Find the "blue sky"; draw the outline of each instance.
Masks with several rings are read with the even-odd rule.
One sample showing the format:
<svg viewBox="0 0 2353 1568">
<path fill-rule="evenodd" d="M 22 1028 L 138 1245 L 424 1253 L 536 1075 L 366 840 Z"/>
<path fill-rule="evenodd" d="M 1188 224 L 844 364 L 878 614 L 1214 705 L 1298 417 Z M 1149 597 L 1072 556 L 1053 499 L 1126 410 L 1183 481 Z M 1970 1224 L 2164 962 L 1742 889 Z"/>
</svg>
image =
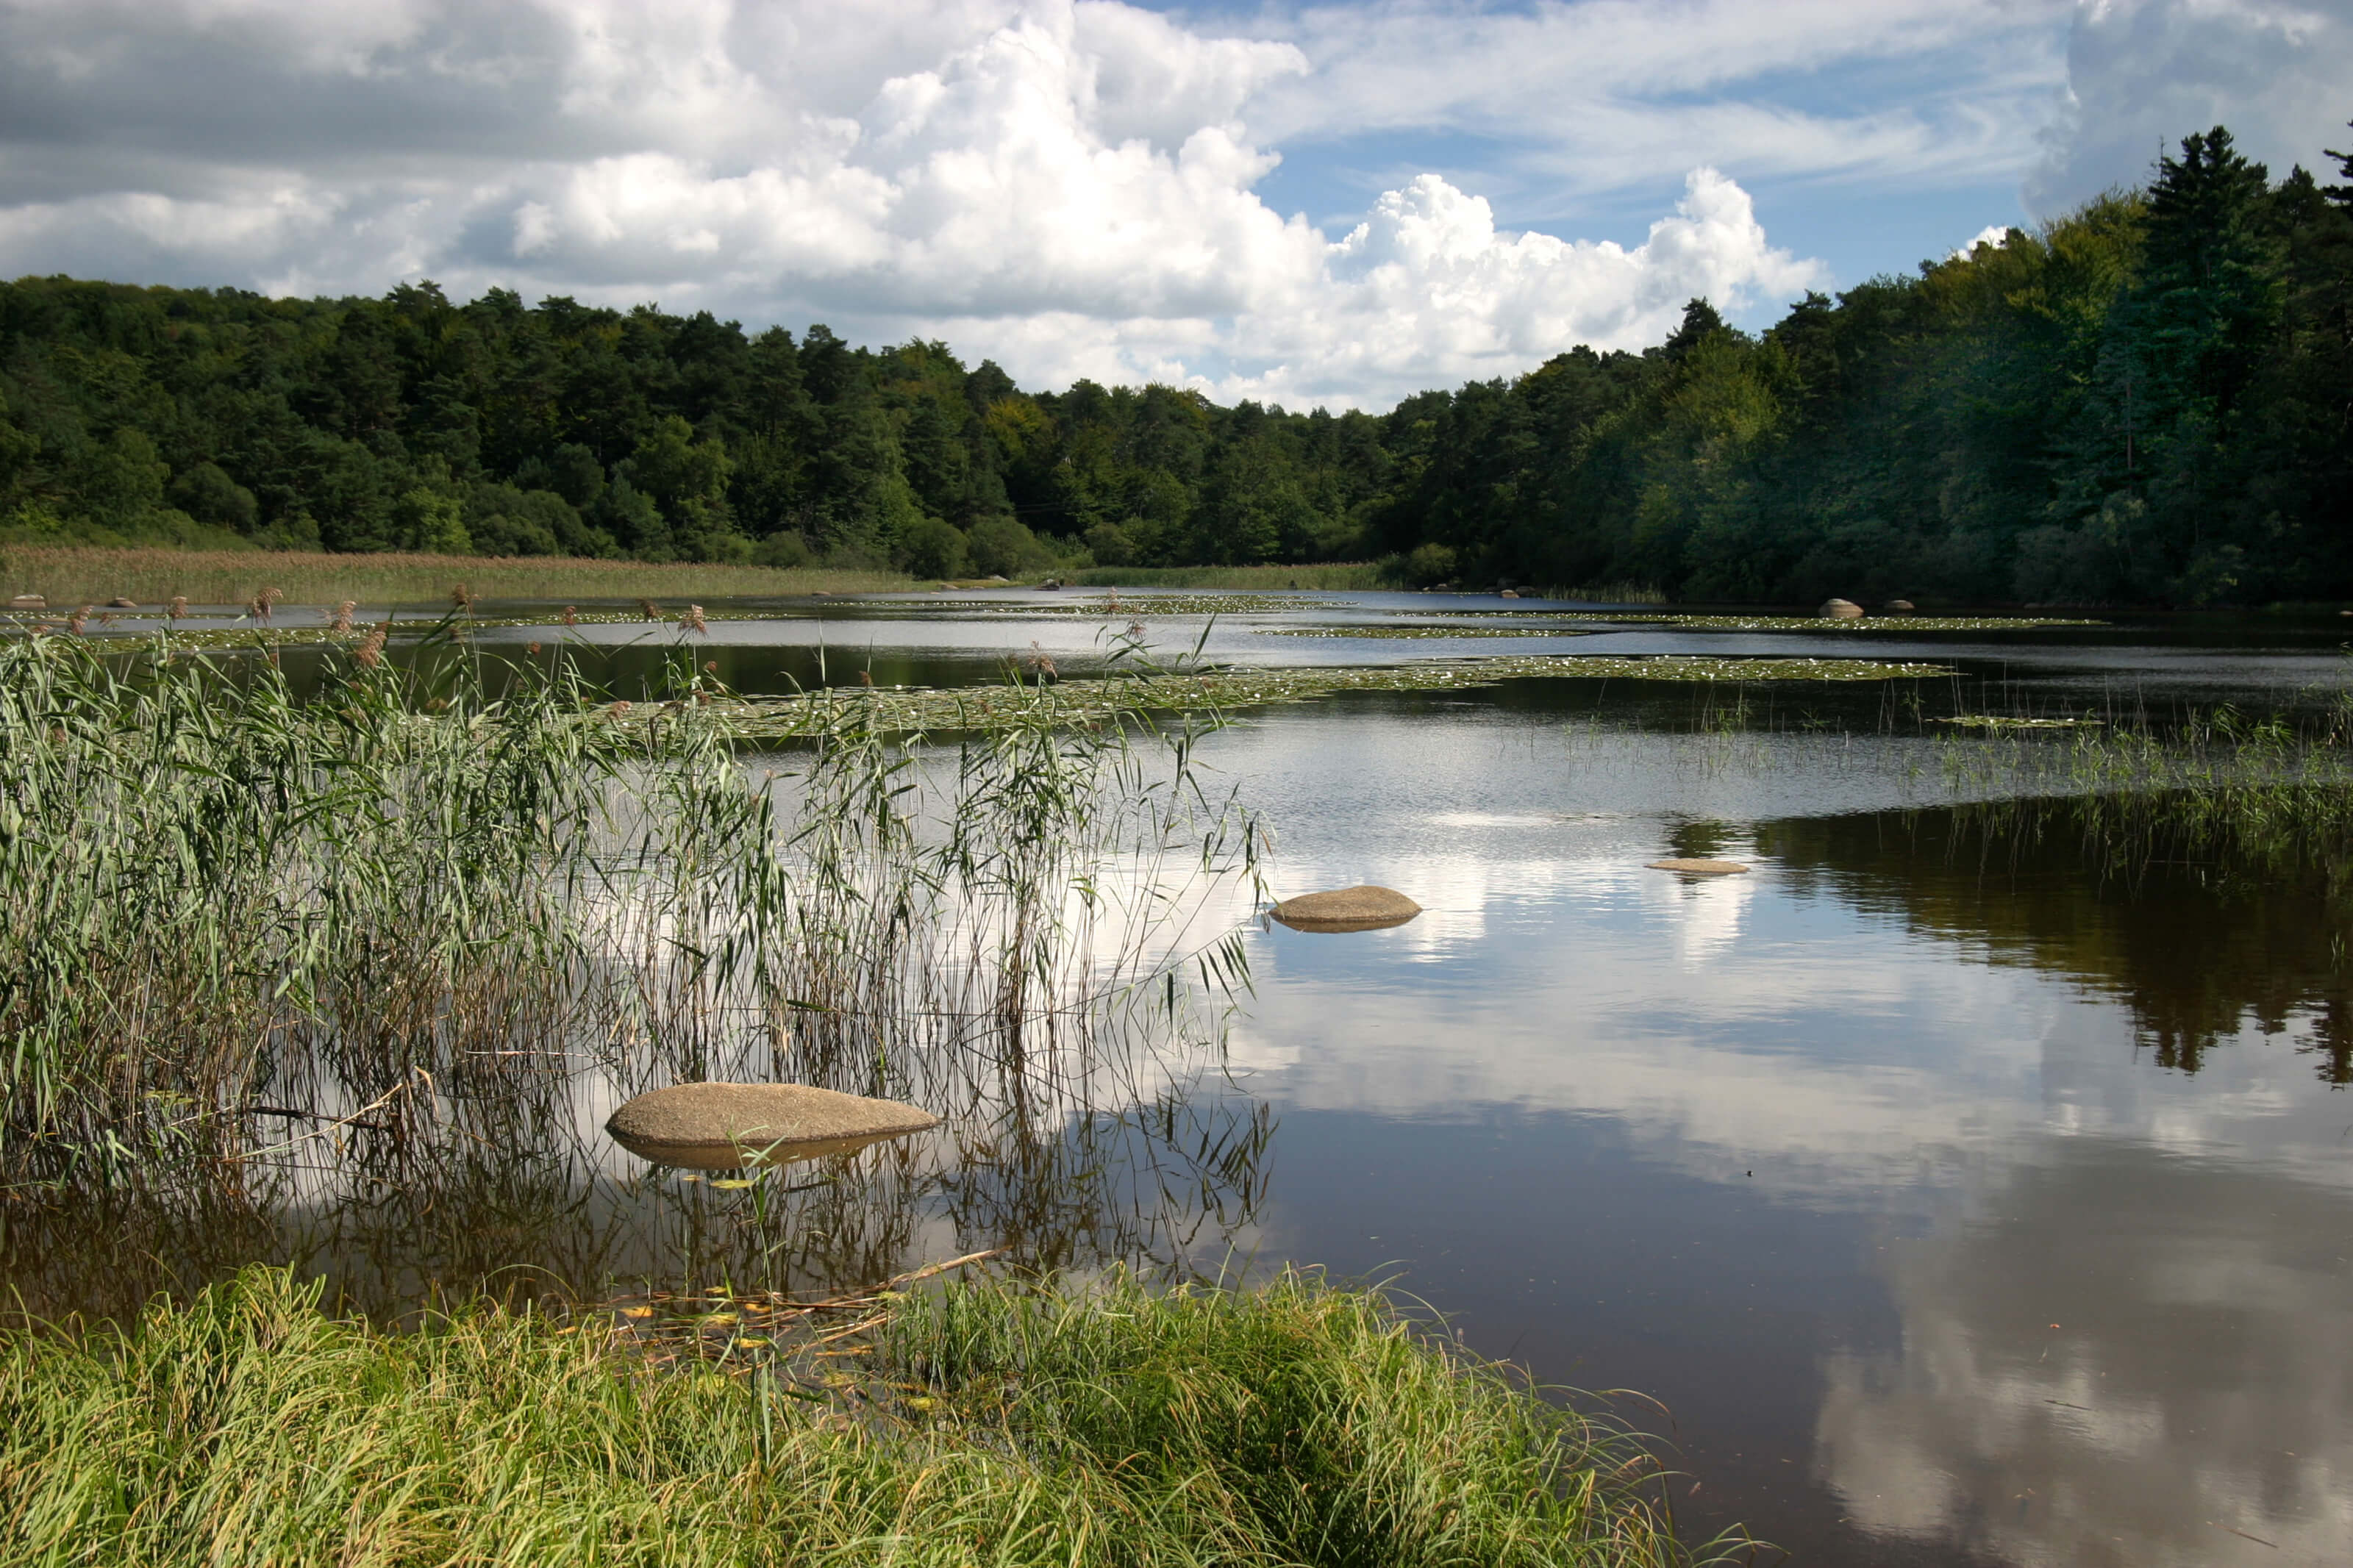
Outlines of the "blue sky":
<svg viewBox="0 0 2353 1568">
<path fill-rule="evenodd" d="M 1574 343 L 1631 349 L 1660 341 L 1694 293 L 1758 327 L 1807 288 L 1837 289 L 1951 251 L 1989 226 L 2031 223 L 2146 174 L 2160 143 L 2221 121 L 2279 170 L 2342 141 L 2353 107 L 2353 0 L 1585 0 L 1503 5 L 1455 0 L 1184 7 L 1086 0 L 0 0 L 0 269 L 314 293 L 369 292 L 428 276 L 461 298 L 492 286 L 801 326 L 817 320 L 866 342 L 934 336 L 1034 385 L 1161 380 L 1232 396 L 1379 407 L 1417 388 L 1519 373 Z"/>
</svg>

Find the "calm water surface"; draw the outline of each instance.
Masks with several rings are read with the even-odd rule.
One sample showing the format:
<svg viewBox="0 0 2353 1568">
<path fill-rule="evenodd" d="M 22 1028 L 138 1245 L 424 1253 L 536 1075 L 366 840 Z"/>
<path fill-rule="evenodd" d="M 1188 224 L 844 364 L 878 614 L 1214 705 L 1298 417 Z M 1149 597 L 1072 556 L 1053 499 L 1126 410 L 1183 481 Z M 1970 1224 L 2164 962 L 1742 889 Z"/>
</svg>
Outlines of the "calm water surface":
<svg viewBox="0 0 2353 1568">
<path fill-rule="evenodd" d="M 1253 988 L 1227 1029 L 1224 1061 L 1126 1100 L 1033 1105 L 985 1138 L 952 1130 L 925 1150 L 861 1156 L 799 1210 L 778 1268 L 884 1270 L 1012 1239 L 1032 1260 L 1264 1269 L 1290 1260 L 1395 1283 L 1544 1382 L 1652 1396 L 1620 1410 L 1677 1445 L 1676 1508 L 1695 1535 L 1738 1522 L 1808 1563 L 2271 1564 L 2353 1561 L 2353 976 L 2343 946 L 2348 908 L 2327 882 L 2171 864 L 2105 879 L 2074 837 L 1990 834 L 1952 805 L 1950 751 L 1879 685 L 1759 689 L 1747 732 L 1694 732 L 1721 691 L 1548 679 L 1439 697 L 1361 695 L 1250 715 L 1203 753 L 1273 829 L 1276 895 L 1373 881 L 1409 891 L 1428 911 L 1404 928 L 1336 937 L 1252 929 Z M 2348 686 L 2340 622 L 2189 619 L 2003 635 L 1712 634 L 1631 627 L 1557 640 L 1403 641 L 1267 636 L 1273 626 L 1407 624 L 1401 611 L 1459 610 L 1464 625 L 1558 625 L 1547 608 L 1482 599 L 1357 594 L 1219 618 L 1206 650 L 1216 658 L 1290 664 L 1563 651 L 1868 655 L 1957 663 L 1929 703 L 1999 700 L 2020 711 L 2167 712 L 2190 702 L 2308 708 Z M 403 1293 L 514 1265 L 579 1288 L 745 1267 L 699 1219 L 717 1198 L 654 1182 L 596 1141 L 586 1103 L 513 1135 L 524 1169 L 444 1176 L 438 1219 L 410 1198 L 320 1243 L 298 1205 L 276 1216 L 230 1205 L 199 1268 L 286 1255 Z M 871 677 L 882 684 L 982 679 L 1035 645 L 1071 670 L 1101 654 L 1102 617 L 1064 615 L 1069 597 L 1002 595 L 1022 612 L 890 602 L 780 606 L 776 620 L 719 624 L 695 652 L 747 689 Z M 614 684 L 651 678 L 675 634 L 603 626 L 585 633 Z M 1747 860 L 1749 876 L 1692 882 L 1642 864 L 1674 852 Z M 1202 620 L 1148 616 L 1155 642 L 1189 644 Z"/>
</svg>

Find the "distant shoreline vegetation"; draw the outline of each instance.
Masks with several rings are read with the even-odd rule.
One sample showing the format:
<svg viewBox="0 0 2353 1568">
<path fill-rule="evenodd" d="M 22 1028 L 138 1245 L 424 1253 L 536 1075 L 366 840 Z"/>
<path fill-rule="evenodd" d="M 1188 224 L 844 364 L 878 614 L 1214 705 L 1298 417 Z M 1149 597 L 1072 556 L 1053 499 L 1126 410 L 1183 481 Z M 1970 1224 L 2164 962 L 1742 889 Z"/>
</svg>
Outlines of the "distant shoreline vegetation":
<svg viewBox="0 0 2353 1568">
<path fill-rule="evenodd" d="M 1315 574 L 1344 586 L 1613 583 L 1631 595 L 1746 604 L 1905 597 L 1926 604 L 2223 605 L 2353 595 L 2353 158 L 2331 152 L 2345 184 L 2324 186 L 2299 167 L 2276 183 L 2220 129 L 2186 138 L 2145 190 L 2114 193 L 2044 226 L 1827 298 L 1811 293 L 1760 335 L 1731 329 L 1701 300 L 1665 344 L 1637 353 L 1574 348 L 1525 375 L 1410 396 L 1388 414 L 1295 412 L 1161 385 L 1026 394 L 992 362 L 970 369 L 940 342 L 855 348 L 819 324 L 800 335 L 642 306 L 623 311 L 495 289 L 460 305 L 427 281 L 371 300 L 271 300 L 254 293 L 30 278 L 0 286 L 0 545 L 102 545 L 607 560 L 831 571 L 874 581 L 989 577 L 1183 582 L 1204 571 Z"/>
</svg>

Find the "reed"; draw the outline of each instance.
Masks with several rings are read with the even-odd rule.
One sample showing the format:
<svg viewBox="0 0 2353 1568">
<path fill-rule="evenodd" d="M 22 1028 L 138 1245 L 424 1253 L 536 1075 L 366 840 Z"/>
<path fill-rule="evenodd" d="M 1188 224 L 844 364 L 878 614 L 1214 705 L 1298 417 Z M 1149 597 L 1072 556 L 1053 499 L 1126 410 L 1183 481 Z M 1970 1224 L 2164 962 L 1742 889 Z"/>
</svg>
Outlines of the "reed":
<svg viewBox="0 0 2353 1568">
<path fill-rule="evenodd" d="M 181 1307 L 157 1305 L 127 1331 L 16 1335 L 0 1348 L 0 1559 L 59 1565 L 636 1563 L 848 1563 L 1046 1564 L 1651 1565 L 1690 1561 L 1642 1488 L 1657 1461 L 1622 1433 L 1565 1411 L 1442 1336 L 1418 1331 L 1378 1297 L 1289 1275 L 1254 1292 L 1152 1291 L 1116 1278 L 1092 1290 L 977 1282 L 905 1299 L 871 1331 L 864 1371 L 802 1384 L 803 1363 L 753 1354 L 741 1376 L 656 1370 L 600 1325 L 473 1306 L 401 1334 L 331 1318 L 284 1272 L 256 1268 Z"/>
<path fill-rule="evenodd" d="M 768 732 L 769 757 L 739 756 L 708 673 L 681 659 L 660 700 L 607 704 L 558 660 L 491 695 L 453 616 L 414 662 L 395 666 L 367 641 L 302 700 L 273 666 L 228 668 L 157 647 L 126 662 L 49 637 L 0 646 L 0 1164 L 26 1180 L 110 1180 L 269 1150 L 284 1142 L 269 1104 L 362 1118 L 418 1140 L 455 1099 L 498 1099 L 524 1077 L 597 1071 L 621 1093 L 684 1077 L 779 1073 L 861 1092 L 957 1092 L 1012 1059 L 1040 1092 L 1103 1071 L 1088 1047 L 1120 1007 L 1190 1005 L 1173 972 L 1188 963 L 1219 984 L 1244 981 L 1234 935 L 1179 936 L 1172 886 L 1190 876 L 1252 875 L 1254 836 L 1190 775 L 1190 727 L 1163 732 L 1103 711 L 1073 725 L 1044 710 L 951 747 L 879 730 L 860 702 L 811 701 Z"/>
<path fill-rule="evenodd" d="M 892 572 L 543 557 L 494 558 L 406 553 L 339 553 L 266 551 L 204 551 L 11 544 L 0 547 L 0 596 L 37 593 L 61 611 L 126 596 L 143 605 L 164 605 L 177 596 L 200 605 L 247 605 L 270 587 L 294 604 L 333 605 L 345 598 L 371 606 L 446 605 L 452 584 L 463 584 L 479 598 L 571 600 L 703 599 L 901 590 L 913 585 L 903 574 Z"/>
</svg>

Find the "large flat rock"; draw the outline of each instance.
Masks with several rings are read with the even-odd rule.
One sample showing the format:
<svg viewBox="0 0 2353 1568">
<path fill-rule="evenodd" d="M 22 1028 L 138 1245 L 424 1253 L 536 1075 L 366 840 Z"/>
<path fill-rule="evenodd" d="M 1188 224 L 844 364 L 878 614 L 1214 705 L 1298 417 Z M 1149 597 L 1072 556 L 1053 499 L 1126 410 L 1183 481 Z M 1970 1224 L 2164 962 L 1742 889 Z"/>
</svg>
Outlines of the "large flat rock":
<svg viewBox="0 0 2353 1568">
<path fill-rule="evenodd" d="M 1746 865 L 1720 859 L 1683 858 L 1672 858 L 1646 863 L 1648 868 L 1662 869 L 1693 875 L 1707 875 L 1714 876 L 1745 874 L 1750 869 Z"/>
<path fill-rule="evenodd" d="M 902 1136 L 938 1125 L 938 1118 L 912 1105 L 805 1086 L 759 1083 L 703 1082 L 678 1085 L 637 1096 L 617 1109 L 606 1123 L 607 1132 L 631 1152 L 662 1164 L 698 1169 L 733 1169 L 745 1164 L 802 1159 L 853 1149 L 883 1139 Z"/>
<path fill-rule="evenodd" d="M 1391 889 L 1365 885 L 1348 889 L 1301 895 L 1280 902 L 1271 910 L 1273 918 L 1290 927 L 1305 931 L 1335 932 L 1380 929 L 1406 923 L 1421 912 L 1421 907 L 1407 896 Z"/>
</svg>

